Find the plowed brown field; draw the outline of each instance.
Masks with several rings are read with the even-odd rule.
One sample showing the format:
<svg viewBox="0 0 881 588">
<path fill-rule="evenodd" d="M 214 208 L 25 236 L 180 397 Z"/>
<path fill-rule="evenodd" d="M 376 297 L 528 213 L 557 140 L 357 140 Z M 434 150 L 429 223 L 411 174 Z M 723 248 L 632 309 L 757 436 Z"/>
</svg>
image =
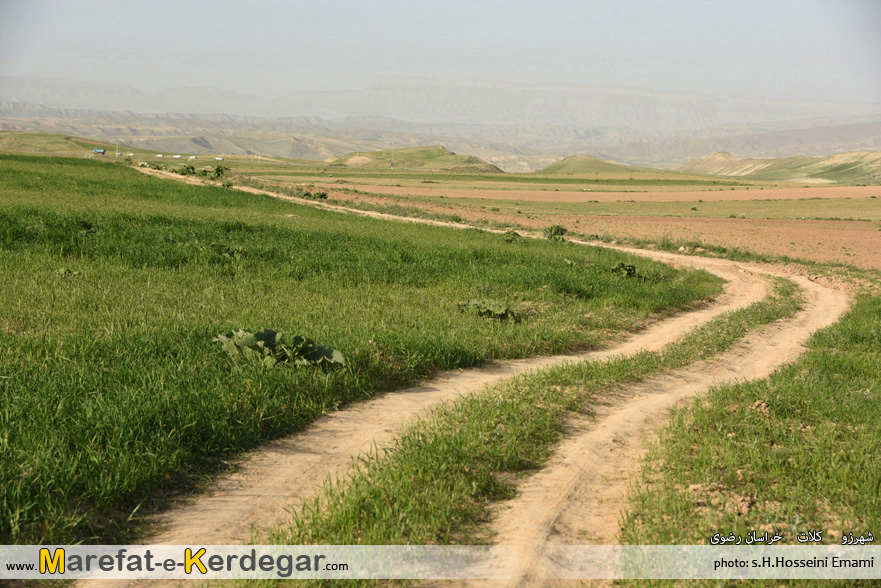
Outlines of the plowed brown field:
<svg viewBox="0 0 881 588">
<path fill-rule="evenodd" d="M 530 198 L 561 202 L 574 202 L 576 198 L 599 200 L 606 198 L 621 200 L 622 193 L 521 192 L 482 190 L 443 191 L 449 198 L 427 203 L 423 198 L 404 201 L 396 194 L 393 199 L 385 199 L 378 191 L 423 196 L 422 192 L 431 189 L 369 186 L 370 195 L 335 191 L 329 186 L 330 201 L 359 201 L 372 204 L 390 204 L 414 206 L 433 214 L 446 215 L 456 214 L 465 220 L 486 223 L 499 223 L 536 229 L 558 224 L 583 235 L 599 235 L 603 237 L 648 239 L 654 240 L 667 238 L 678 242 L 697 241 L 705 244 L 744 249 L 756 253 L 827 262 L 838 262 L 862 268 L 881 269 L 881 224 L 874 221 L 843 220 L 720 218 L 713 217 L 580 215 L 544 213 L 539 216 L 517 215 L 468 206 L 461 200 L 453 204 L 452 197 L 526 201 Z M 724 192 L 660 192 L 626 193 L 626 199 L 640 201 L 692 201 L 781 199 L 787 200 L 865 198 L 881 193 L 881 186 L 791 189 L 781 190 L 744 190 Z"/>
<path fill-rule="evenodd" d="M 451 198 L 471 198 L 518 201 L 557 202 L 614 202 L 623 199 L 651 202 L 761 200 L 792 200 L 816 198 L 828 199 L 855 198 L 866 198 L 874 195 L 881 196 L 881 186 L 812 187 L 808 188 L 728 189 L 670 191 L 634 187 L 624 191 L 610 191 L 594 190 L 588 191 L 556 190 L 552 188 L 545 190 L 461 189 L 456 188 L 389 186 L 346 183 L 343 188 L 379 194 L 421 196 L 425 197 L 440 196 Z M 342 187 L 332 183 L 315 185 L 329 191 Z"/>
</svg>

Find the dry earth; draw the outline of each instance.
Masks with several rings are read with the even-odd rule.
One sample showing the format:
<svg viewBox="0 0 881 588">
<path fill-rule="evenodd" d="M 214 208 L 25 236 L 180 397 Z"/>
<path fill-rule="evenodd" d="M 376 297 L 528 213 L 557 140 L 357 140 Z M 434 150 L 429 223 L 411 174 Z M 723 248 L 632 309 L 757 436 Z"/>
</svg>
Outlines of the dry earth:
<svg viewBox="0 0 881 588">
<path fill-rule="evenodd" d="M 448 200 L 436 203 L 414 202 L 408 203 L 430 213 L 444 215 L 456 214 L 467 221 L 476 221 L 484 223 L 501 223 L 538 229 L 554 224 L 559 224 L 581 233 L 652 240 L 670 239 L 678 241 L 695 241 L 707 244 L 748 250 L 755 253 L 775 255 L 826 262 L 837 262 L 868 269 L 881 269 L 881 232 L 878 222 L 839 220 L 707 218 L 660 216 L 575 215 L 543 213 L 538 217 L 500 213 L 464 206 L 451 205 Z M 358 195 L 330 192 L 333 200 L 355 200 L 375 204 L 390 204 L 380 196 Z M 713 192 L 694 192 L 707 200 Z M 875 186 L 875 191 L 881 195 L 881 188 Z M 661 193 L 650 193 L 655 197 Z"/>
<path fill-rule="evenodd" d="M 793 200 L 813 198 L 833 199 L 850 198 L 867 198 L 873 195 L 881 197 L 881 187 L 875 186 L 745 189 L 732 190 L 719 188 L 707 190 L 703 188 L 690 191 L 666 191 L 654 189 L 643 191 L 611 191 L 593 190 L 589 191 L 556 189 L 536 190 L 510 190 L 494 189 L 491 184 L 484 189 L 465 189 L 434 187 L 419 187 L 323 183 L 315 184 L 328 191 L 343 188 L 381 194 L 457 198 L 466 198 L 521 201 L 550 202 L 616 202 L 623 199 L 641 202 L 691 202 L 700 199 L 706 201 L 767 200 Z"/>
</svg>

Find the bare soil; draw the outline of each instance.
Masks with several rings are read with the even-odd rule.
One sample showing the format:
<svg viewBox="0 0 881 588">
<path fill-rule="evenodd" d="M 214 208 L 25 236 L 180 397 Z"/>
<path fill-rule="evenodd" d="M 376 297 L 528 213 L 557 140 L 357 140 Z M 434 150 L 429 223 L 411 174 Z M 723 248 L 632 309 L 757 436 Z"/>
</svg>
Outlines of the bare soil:
<svg viewBox="0 0 881 588">
<path fill-rule="evenodd" d="M 707 244 L 748 250 L 755 253 L 787 256 L 824 262 L 838 262 L 868 269 L 881 269 L 881 232 L 877 222 L 774 219 L 743 219 L 664 217 L 579 217 L 578 232 L 593 233 L 656 240 L 666 238 L 677 240 L 692 240 Z M 565 217 L 560 219 L 559 224 L 572 227 Z"/>
<path fill-rule="evenodd" d="M 409 203 L 427 212 L 440 215 L 456 214 L 467 221 L 486 223 L 506 223 L 510 225 L 538 229 L 554 224 L 558 224 L 583 234 L 656 240 L 667 238 L 678 241 L 693 241 L 730 248 L 739 248 L 756 253 L 827 262 L 837 262 L 867 269 L 881 269 L 881 231 L 878 223 L 870 221 L 779 219 L 699 218 L 663 216 L 607 216 L 551 214 L 542 214 L 540 218 L 494 212 L 465 206 L 450 205 L 448 201 L 440 200 L 436 203 L 413 202 Z M 375 204 L 390 204 L 380 196 L 357 195 L 330 192 L 331 200 L 355 200 Z M 706 200 L 712 192 L 700 192 Z M 875 191 L 881 193 L 881 188 L 874 187 Z"/>
<path fill-rule="evenodd" d="M 670 191 L 655 189 L 641 189 L 638 185 L 625 191 L 577 190 L 550 187 L 545 190 L 516 190 L 493 189 L 492 184 L 483 189 L 467 189 L 436 187 L 416 187 L 357 184 L 315 183 L 323 189 L 328 190 L 343 188 L 381 194 L 457 198 L 467 198 L 545 202 L 616 202 L 623 199 L 641 202 L 684 202 L 701 200 L 706 201 L 767 200 L 791 200 L 815 198 L 867 198 L 873 195 L 881 197 L 881 186 L 858 186 L 795 188 L 738 189 L 734 190 L 717 188 L 708 190 L 703 186 L 690 191 Z"/>
</svg>

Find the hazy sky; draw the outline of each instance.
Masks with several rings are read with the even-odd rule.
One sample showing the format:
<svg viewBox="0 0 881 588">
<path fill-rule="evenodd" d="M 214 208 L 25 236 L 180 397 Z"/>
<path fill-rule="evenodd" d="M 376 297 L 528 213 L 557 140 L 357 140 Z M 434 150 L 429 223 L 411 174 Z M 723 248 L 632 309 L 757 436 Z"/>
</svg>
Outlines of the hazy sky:
<svg viewBox="0 0 881 588">
<path fill-rule="evenodd" d="M 411 0 L 297 1 L 264 0 L 253 2 L 179 0 L 163 1 L 0 0 L 0 75 L 49 77 L 126 85 L 149 91 L 186 86 L 213 86 L 271 98 L 299 90 L 358 89 L 378 75 L 422 76 L 444 80 L 475 79 L 536 83 L 548 81 L 690 91 L 722 96 L 751 96 L 789 99 L 881 102 L 881 0 L 741 0 L 722 2 L 707 0 L 547 0 L 540 2 L 449 0 L 428 3 Z"/>
</svg>

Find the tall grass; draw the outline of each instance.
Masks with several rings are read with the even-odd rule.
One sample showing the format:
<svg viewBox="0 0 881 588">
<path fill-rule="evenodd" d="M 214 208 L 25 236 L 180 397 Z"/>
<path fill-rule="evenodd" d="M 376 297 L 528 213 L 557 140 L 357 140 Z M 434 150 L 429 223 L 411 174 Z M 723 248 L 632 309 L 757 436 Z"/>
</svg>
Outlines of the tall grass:
<svg viewBox="0 0 881 588">
<path fill-rule="evenodd" d="M 192 186 L 146 177 L 130 169 L 87 160 L 0 156 L 0 489 L 0 540 L 7 543 L 117 542 L 132 537 L 130 519 L 160 507 L 170 493 L 187 489 L 225 466 L 226 459 L 269 438 L 289 433 L 342 405 L 427 377 L 439 370 L 474 365 L 496 358 L 580 350 L 603 345 L 661 315 L 681 309 L 719 293 L 719 280 L 703 272 L 688 272 L 604 250 L 541 242 L 506 243 L 500 235 L 385 222 L 334 213 L 220 188 Z M 302 334 L 348 355 L 348 370 L 268 369 L 232 364 L 211 338 L 234 328 L 258 329 L 266 327 Z M 509 306 L 520 320 L 496 321 L 459 311 L 458 303 L 476 299 Z M 630 280 L 612 271 L 619 262 L 635 264 L 646 280 Z"/>
<path fill-rule="evenodd" d="M 856 537 L 871 531 L 877 535 L 881 519 L 881 387 L 878 377 L 881 360 L 881 296 L 860 296 L 850 311 L 839 322 L 814 335 L 800 359 L 778 371 L 766 380 L 718 387 L 703 399 L 679 410 L 647 458 L 641 484 L 632 491 L 622 539 L 630 544 L 708 544 L 713 534 L 724 532 L 744 535 L 753 529 L 782 535 L 784 543 L 797 544 L 796 535 L 804 531 L 823 531 L 824 544 L 840 544 L 843 534 L 853 532 Z"/>
</svg>

